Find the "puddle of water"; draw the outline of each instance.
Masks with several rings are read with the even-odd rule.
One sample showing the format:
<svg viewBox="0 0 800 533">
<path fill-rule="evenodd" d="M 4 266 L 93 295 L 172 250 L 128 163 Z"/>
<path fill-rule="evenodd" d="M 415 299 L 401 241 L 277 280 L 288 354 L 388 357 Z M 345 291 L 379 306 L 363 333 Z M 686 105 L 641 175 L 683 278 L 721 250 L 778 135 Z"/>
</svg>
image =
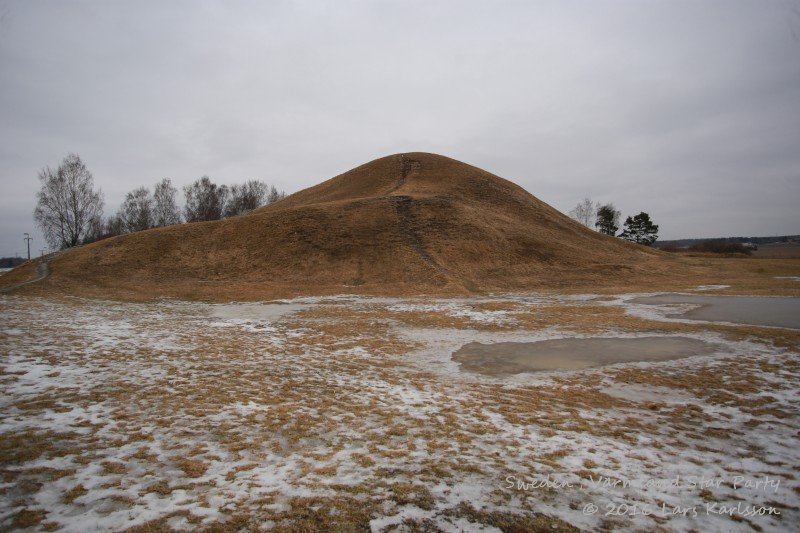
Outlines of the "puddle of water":
<svg viewBox="0 0 800 533">
<path fill-rule="evenodd" d="M 700 306 L 685 313 L 668 315 L 671 318 L 685 318 L 698 320 L 736 323 L 800 329 L 800 298 L 788 297 L 726 296 L 669 294 L 660 296 L 642 297 L 629 300 L 631 304 L 666 305 L 687 304 Z"/>
<path fill-rule="evenodd" d="M 720 349 L 717 345 L 693 338 L 676 336 L 670 337 L 610 338 L 558 339 L 533 342 L 504 342 L 489 344 L 474 342 L 468 343 L 452 354 L 452 359 L 460 364 L 461 369 L 488 375 L 504 375 L 531 372 L 561 370 L 576 370 L 624 362 L 656 362 L 714 353 Z"/>
<path fill-rule="evenodd" d="M 273 322 L 285 316 L 313 306 L 311 304 L 291 303 L 243 303 L 241 304 L 220 304 L 212 306 L 211 315 L 216 318 L 234 320 L 240 320 L 263 321 Z"/>
</svg>

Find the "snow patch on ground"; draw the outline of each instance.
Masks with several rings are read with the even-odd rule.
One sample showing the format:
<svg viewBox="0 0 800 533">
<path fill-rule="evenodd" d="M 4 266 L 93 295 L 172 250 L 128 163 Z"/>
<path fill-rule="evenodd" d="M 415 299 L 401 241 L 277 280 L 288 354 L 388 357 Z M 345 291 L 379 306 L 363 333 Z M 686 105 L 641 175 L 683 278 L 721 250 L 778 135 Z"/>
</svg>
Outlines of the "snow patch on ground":
<svg viewBox="0 0 800 533">
<path fill-rule="evenodd" d="M 479 512 L 555 516 L 583 529 L 654 530 L 749 531 L 748 520 L 768 531 L 791 531 L 800 520 L 796 504 L 800 394 L 800 354 L 749 338 L 736 339 L 711 332 L 680 333 L 724 346 L 717 354 L 659 363 L 624 364 L 582 371 L 526 374 L 500 379 L 463 373 L 449 355 L 466 342 L 532 341 L 583 336 L 558 326 L 527 331 L 481 329 L 476 326 L 514 325 L 515 314 L 557 304 L 626 305 L 640 316 L 663 321 L 664 310 L 625 304 L 633 295 L 591 303 L 595 296 L 503 295 L 471 300 L 408 300 L 337 296 L 223 308 L 207 304 L 174 302 L 134 304 L 75 299 L 58 301 L 12 296 L 0 297 L 0 387 L 0 442 L 4 442 L 0 499 L 0 528 L 8 528 L 22 510 L 45 512 L 44 522 L 68 531 L 118 530 L 164 518 L 175 529 L 194 530 L 242 512 L 270 525 L 300 501 L 318 502 L 355 497 L 362 506 L 375 505 L 369 526 L 375 531 L 427 520 L 444 531 L 497 530 L 451 513 L 466 503 Z M 334 330 L 328 324 L 297 318 L 295 312 L 321 305 L 393 313 L 436 312 L 470 320 L 477 329 L 391 327 L 371 330 L 368 322 L 353 322 Z M 750 517 L 742 522 L 704 511 L 708 502 L 734 506 L 738 503 L 780 506 L 782 517 Z M 698 508 L 698 516 L 666 515 L 662 521 L 640 514 L 606 517 L 607 505 L 630 508 Z M 731 486 L 737 475 L 750 480 L 781 479 L 777 492 Z M 705 492 L 689 483 L 701 477 L 726 482 Z M 571 487 L 545 488 L 533 486 L 545 479 L 564 481 Z M 603 335 L 635 337 L 654 334 L 610 329 Z M 641 373 L 660 379 L 652 384 L 633 379 Z M 589 503 L 599 506 L 597 513 L 583 513 Z"/>
<path fill-rule="evenodd" d="M 408 303 L 391 305 L 386 308 L 390 311 L 399 312 L 443 312 L 452 317 L 465 318 L 479 323 L 508 324 L 516 323 L 508 310 L 481 310 L 473 308 L 460 302 L 448 302 L 446 303 Z"/>
</svg>

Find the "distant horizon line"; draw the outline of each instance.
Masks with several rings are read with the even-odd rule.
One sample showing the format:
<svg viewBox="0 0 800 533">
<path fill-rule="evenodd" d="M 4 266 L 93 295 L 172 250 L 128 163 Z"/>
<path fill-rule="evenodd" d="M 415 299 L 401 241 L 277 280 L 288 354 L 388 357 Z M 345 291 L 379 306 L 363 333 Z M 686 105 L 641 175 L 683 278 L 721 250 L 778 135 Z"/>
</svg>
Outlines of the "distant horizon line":
<svg viewBox="0 0 800 533">
<path fill-rule="evenodd" d="M 690 237 L 675 239 L 660 239 L 654 242 L 653 245 L 682 241 L 707 241 L 731 239 L 784 239 L 782 238 L 800 239 L 800 234 L 786 234 L 784 235 L 747 236 L 708 237 Z M 0 256 L 0 260 L 7 259 L 25 259 L 27 253 L 20 255 L 17 252 L 17 255 L 4 255 Z M 43 250 L 47 253 L 51 253 L 58 250 L 52 250 L 48 248 Z M 31 253 L 31 260 L 41 256 L 32 254 Z"/>
</svg>

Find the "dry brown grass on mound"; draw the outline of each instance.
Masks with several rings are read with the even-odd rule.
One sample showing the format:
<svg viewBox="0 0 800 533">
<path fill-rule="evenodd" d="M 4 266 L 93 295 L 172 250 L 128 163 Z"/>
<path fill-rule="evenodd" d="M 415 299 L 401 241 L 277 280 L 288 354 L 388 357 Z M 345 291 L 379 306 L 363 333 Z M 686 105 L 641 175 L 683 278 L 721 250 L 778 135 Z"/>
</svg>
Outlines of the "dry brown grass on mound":
<svg viewBox="0 0 800 533">
<path fill-rule="evenodd" d="M 40 259 L 33 259 L 13 269 L 0 277 L 0 289 L 7 287 L 33 279 L 37 277 L 35 270 Z"/>
<path fill-rule="evenodd" d="M 657 251 L 589 230 L 510 182 L 464 163 L 433 154 L 411 153 L 381 158 L 246 215 L 226 220 L 170 226 L 112 238 L 68 251 L 50 262 L 51 277 L 18 290 L 33 293 L 42 291 L 136 300 L 165 297 L 219 301 L 349 293 L 381 295 L 448 295 L 514 291 L 615 292 L 622 290 L 683 290 L 697 284 L 734 284 L 744 287 L 763 286 L 765 276 L 800 274 L 800 259 L 762 261 L 738 258 L 689 257 Z M 0 288 L 34 276 L 31 266 L 0 277 Z M 775 280 L 776 291 L 800 291 L 795 282 Z"/>
<path fill-rule="evenodd" d="M 646 273 L 645 263 L 662 254 L 590 231 L 506 180 L 454 160 L 430 154 L 413 153 L 381 158 L 243 217 L 155 229 L 109 239 L 71 250 L 51 262 L 52 275 L 45 285 L 67 292 L 125 297 L 175 296 L 216 299 L 263 297 L 346 292 L 387 293 L 431 292 L 439 294 L 466 293 L 477 290 L 512 290 L 575 274 L 577 278 L 609 277 L 608 267 Z"/>
<path fill-rule="evenodd" d="M 345 294 L 416 296 L 443 296 L 472 295 L 491 292 L 515 292 L 521 290 L 528 292 L 617 294 L 631 292 L 685 291 L 699 285 L 722 284 L 731 286 L 713 292 L 724 294 L 742 294 L 800 296 L 800 283 L 789 279 L 774 279 L 781 276 L 800 276 L 800 259 L 777 259 L 693 257 L 649 262 L 650 272 L 622 273 L 609 269 L 617 274 L 612 276 L 607 272 L 566 271 L 545 273 L 518 289 L 506 287 L 489 288 L 474 292 L 450 285 L 432 287 L 422 283 L 408 282 L 389 284 L 373 282 L 356 286 L 337 284 L 306 285 L 285 281 L 253 282 L 234 280 L 203 281 L 189 280 L 159 280 L 154 277 L 136 278 L 96 277 L 89 283 L 77 278 L 52 277 L 19 289 L 15 293 L 34 295 L 76 295 L 102 299 L 109 298 L 125 301 L 139 301 L 168 297 L 190 300 L 219 302 L 226 301 L 255 301 L 309 295 L 321 296 Z"/>
</svg>

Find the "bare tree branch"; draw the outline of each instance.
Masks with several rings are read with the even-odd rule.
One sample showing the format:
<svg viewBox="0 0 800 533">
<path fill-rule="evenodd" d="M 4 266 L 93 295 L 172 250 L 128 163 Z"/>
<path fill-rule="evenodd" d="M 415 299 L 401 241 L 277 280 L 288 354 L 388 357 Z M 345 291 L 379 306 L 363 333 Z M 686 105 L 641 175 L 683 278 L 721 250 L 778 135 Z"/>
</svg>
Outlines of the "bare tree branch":
<svg viewBox="0 0 800 533">
<path fill-rule="evenodd" d="M 65 248 L 80 244 L 102 215 L 103 200 L 101 191 L 94 189 L 93 177 L 77 154 L 68 154 L 56 170 L 47 167 L 38 172 L 41 188 L 37 195 L 37 205 L 34 212 L 34 217 L 50 246 L 54 248 Z"/>
</svg>

